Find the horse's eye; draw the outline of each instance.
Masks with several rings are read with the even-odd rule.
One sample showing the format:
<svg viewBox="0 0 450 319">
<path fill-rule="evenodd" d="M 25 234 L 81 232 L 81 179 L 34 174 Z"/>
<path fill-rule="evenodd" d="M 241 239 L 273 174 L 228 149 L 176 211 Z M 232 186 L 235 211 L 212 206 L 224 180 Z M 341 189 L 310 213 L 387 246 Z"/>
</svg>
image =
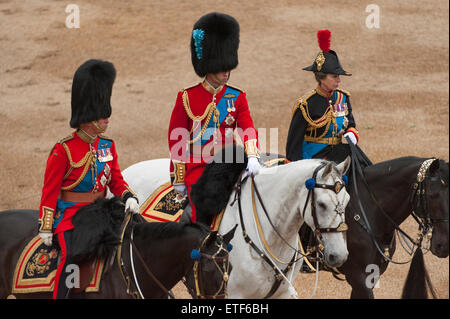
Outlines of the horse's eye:
<svg viewBox="0 0 450 319">
<path fill-rule="evenodd" d="M 326 209 L 326 205 L 322 202 L 318 202 L 319 207 L 325 210 Z"/>
</svg>

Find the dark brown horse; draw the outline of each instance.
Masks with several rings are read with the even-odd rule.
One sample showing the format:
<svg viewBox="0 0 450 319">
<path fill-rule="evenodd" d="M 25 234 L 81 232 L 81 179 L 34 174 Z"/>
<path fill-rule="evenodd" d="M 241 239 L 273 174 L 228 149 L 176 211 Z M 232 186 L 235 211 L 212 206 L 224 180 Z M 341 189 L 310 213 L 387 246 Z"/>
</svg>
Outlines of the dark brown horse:
<svg viewBox="0 0 450 319">
<path fill-rule="evenodd" d="M 371 165 L 370 160 L 367 167 L 363 168 L 357 164 L 364 160 L 359 156 L 360 160 L 355 164 L 352 160 L 352 167 L 349 171 L 347 190 L 350 195 L 350 201 L 346 209 L 345 220 L 349 227 L 347 234 L 347 245 L 349 253 L 349 257 L 342 267 L 338 268 L 352 288 L 351 298 L 363 299 L 375 297 L 372 290 L 376 283 L 376 274 L 382 275 L 390 262 L 399 262 L 392 258 L 396 248 L 395 232 L 397 231 L 411 242 L 410 247 L 416 244 L 421 245 L 423 240 L 419 242 L 403 233 L 399 225 L 410 216 L 414 216 L 424 237 L 432 235 L 430 249 L 432 254 L 440 258 L 446 258 L 449 254 L 449 163 L 442 160 L 433 160 L 431 164 L 423 173 L 423 181 L 418 182 L 419 171 L 427 158 L 411 157 L 402 157 Z M 411 264 L 407 282 L 404 287 L 402 298 L 427 298 L 426 281 L 427 276 L 423 260 L 421 249 L 417 249 Z M 271 154 L 267 155 L 267 159 L 277 164 L 277 159 L 283 156 Z M 300 234 L 304 233 L 303 225 Z M 358 166 L 362 169 L 358 173 Z M 357 152 L 361 153 L 358 147 Z M 420 195 L 417 194 L 420 188 Z M 410 260 L 400 262 L 404 263 Z"/>
<path fill-rule="evenodd" d="M 222 237 L 215 232 L 211 232 L 205 225 L 194 223 L 162 223 L 130 222 L 124 229 L 123 242 L 120 246 L 120 258 L 124 267 L 119 267 L 118 257 L 114 258 L 114 263 L 103 275 L 99 292 L 81 293 L 76 297 L 92 298 L 167 298 L 169 290 L 182 278 L 190 291 L 195 292 L 193 297 L 200 297 L 225 296 L 226 283 L 231 267 L 228 262 L 228 255 L 227 246 L 234 234 L 234 229 Z M 37 224 L 38 212 L 34 210 L 9 210 L 0 212 L 0 299 L 5 298 L 11 295 L 14 271 L 18 259 L 25 246 L 37 233 Z M 124 205 L 115 199 L 101 201 L 87 206 L 84 211 L 89 214 L 91 210 L 98 210 L 101 204 L 103 211 L 108 207 L 123 216 Z M 15 298 L 51 298 L 51 292 L 15 294 Z M 160 287 L 152 277 L 153 275 L 164 287 Z M 130 244 L 131 232 L 133 236 L 134 246 Z M 129 257 L 133 255 L 133 264 Z M 200 283 L 196 278 L 203 278 Z"/>
<path fill-rule="evenodd" d="M 346 211 L 346 220 L 349 224 L 348 241 L 349 258 L 339 271 L 343 273 L 352 288 L 351 298 L 373 298 L 373 283 L 367 280 L 370 273 L 367 267 L 371 266 L 379 271 L 379 275 L 383 274 L 387 268 L 389 262 L 397 262 L 390 258 L 394 254 L 396 247 L 395 230 L 402 232 L 399 225 L 411 215 L 415 218 L 422 235 L 432 234 L 430 250 L 436 257 L 445 258 L 449 255 L 449 163 L 442 160 L 429 160 L 425 158 L 411 157 L 401 157 L 366 167 L 358 174 L 354 164 L 348 188 L 351 199 Z M 427 274 L 423 273 L 413 282 L 407 282 L 404 288 L 403 298 L 423 298 L 427 296 L 423 278 Z M 410 274 L 424 269 L 423 262 L 421 256 L 421 250 L 422 238 L 418 241 L 409 237 L 411 243 L 419 246 L 416 256 L 411 265 Z"/>
</svg>

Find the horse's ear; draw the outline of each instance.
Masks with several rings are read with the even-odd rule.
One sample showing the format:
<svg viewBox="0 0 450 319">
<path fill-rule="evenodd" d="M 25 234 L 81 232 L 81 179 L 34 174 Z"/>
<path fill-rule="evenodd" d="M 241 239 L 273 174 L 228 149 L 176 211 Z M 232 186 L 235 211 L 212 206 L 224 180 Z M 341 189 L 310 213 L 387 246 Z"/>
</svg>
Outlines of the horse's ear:
<svg viewBox="0 0 450 319">
<path fill-rule="evenodd" d="M 332 172 L 333 166 L 334 165 L 333 162 L 328 162 L 328 163 L 325 167 L 323 171 L 321 177 L 322 175 L 322 179 L 323 178 Z"/>
<path fill-rule="evenodd" d="M 340 175 L 345 175 L 350 167 L 351 163 L 351 157 L 349 156 L 347 156 L 345 160 L 339 164 L 338 163 L 337 168 L 340 173 Z"/>
<path fill-rule="evenodd" d="M 210 245 L 212 243 L 216 242 L 218 233 L 218 231 L 212 231 L 210 234 L 206 243 L 206 245 Z"/>
<path fill-rule="evenodd" d="M 224 235 L 223 236 L 223 240 L 225 244 L 227 244 L 231 241 L 234 236 L 235 231 L 238 225 L 237 223 L 231 230 Z"/>
<path fill-rule="evenodd" d="M 437 174 L 440 166 L 439 159 L 438 161 L 437 159 L 433 161 L 429 168 L 429 174 L 432 175 L 432 176 Z"/>
</svg>

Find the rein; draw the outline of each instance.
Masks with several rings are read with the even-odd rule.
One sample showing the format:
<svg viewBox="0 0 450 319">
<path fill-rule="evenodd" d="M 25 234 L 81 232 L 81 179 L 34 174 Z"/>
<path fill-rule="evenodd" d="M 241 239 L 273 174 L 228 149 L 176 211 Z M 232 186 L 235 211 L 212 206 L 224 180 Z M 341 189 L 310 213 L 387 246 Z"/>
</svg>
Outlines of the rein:
<svg viewBox="0 0 450 319">
<path fill-rule="evenodd" d="M 228 280 L 229 266 L 229 259 L 228 252 L 222 245 L 218 245 L 219 249 L 213 255 L 205 254 L 201 250 L 211 234 L 210 232 L 205 238 L 197 251 L 201 257 L 194 261 L 194 265 L 190 271 L 194 271 L 194 277 L 196 289 L 196 296 L 199 298 L 214 298 L 212 299 L 226 298 L 226 288 Z M 135 270 L 133 258 L 133 252 L 135 253 L 148 276 L 157 284 L 160 289 L 172 299 L 176 299 L 172 292 L 165 287 L 151 271 L 146 264 L 142 256 L 133 239 L 134 228 L 132 212 L 127 214 L 122 227 L 121 243 L 117 255 L 117 259 L 121 273 L 126 285 L 127 293 L 128 294 L 136 298 L 145 299 L 140 289 Z M 223 281 L 216 294 L 210 296 L 202 294 L 203 286 L 203 282 L 201 274 L 201 258 L 207 258 L 213 260 L 217 268 L 219 269 L 223 276 Z M 131 278 L 127 272 L 122 258 L 121 251 L 124 240 L 123 241 L 125 231 L 131 219 L 131 231 L 129 240 L 130 244 L 130 261 L 134 279 L 134 285 L 137 289 L 137 291 L 131 291 Z M 227 252 L 226 256 L 217 256 L 223 249 Z M 224 265 L 224 271 L 218 266 L 217 262 L 222 262 Z M 223 294 L 219 295 L 219 291 L 224 290 Z"/>
<path fill-rule="evenodd" d="M 242 172 L 234 189 L 235 191 L 235 198 L 230 206 L 234 205 L 235 201 L 238 200 L 238 207 L 241 226 L 244 239 L 256 252 L 260 258 L 264 260 L 275 272 L 275 281 L 271 289 L 263 299 L 270 298 L 276 292 L 286 275 L 292 267 L 292 265 L 302 258 L 308 257 L 312 260 L 309 256 L 309 252 L 306 254 L 291 245 L 279 232 L 276 228 L 271 219 L 264 204 L 254 179 L 254 176 L 251 176 L 252 182 L 251 186 L 252 190 L 252 202 L 255 219 L 257 223 L 258 232 L 261 234 L 263 244 L 270 255 L 279 262 L 288 266 L 282 271 L 279 268 L 254 242 L 248 235 L 245 226 L 242 213 L 241 198 L 242 184 L 247 180 L 248 176 L 242 179 Z M 281 238 L 284 243 L 294 251 L 294 257 L 288 262 L 282 261 L 274 255 L 270 248 L 265 240 L 257 215 L 255 202 L 253 192 L 255 193 L 262 208 L 271 226 L 277 235 Z M 313 219 L 315 224 L 316 236 L 318 235 L 319 243 L 315 250 L 319 253 L 324 249 L 324 245 L 320 243 L 321 239 L 321 233 L 340 232 L 345 232 L 348 228 L 345 223 L 341 223 L 338 227 L 332 228 L 321 228 L 318 222 L 315 209 L 314 188 L 330 189 L 338 193 L 343 187 L 339 182 L 334 185 L 320 184 L 316 184 L 309 190 L 302 216 L 304 217 L 310 194 L 313 194 L 311 203 Z M 315 179 L 319 170 L 327 164 L 325 163 L 318 166 L 313 173 L 313 179 Z M 336 210 L 337 214 L 342 214 L 346 211 L 344 209 L 340 210 Z M 301 256 L 296 259 L 297 254 Z"/>
<path fill-rule="evenodd" d="M 428 228 L 421 222 L 419 218 L 415 216 L 414 211 L 412 214 L 413 216 L 419 224 L 419 229 L 422 229 L 417 242 L 406 233 L 399 226 L 381 206 L 370 188 L 363 172 L 359 162 L 356 158 L 357 150 L 355 145 L 347 138 L 348 144 L 351 150 L 352 170 L 353 186 L 357 200 L 358 205 L 362 216 L 367 228 L 367 231 L 378 252 L 382 255 L 384 259 L 395 264 L 408 264 L 411 260 L 403 262 L 394 261 L 388 254 L 387 256 L 378 243 L 372 230 L 360 198 L 356 180 L 356 169 L 362 181 L 373 201 L 383 215 L 394 227 L 398 231 L 419 249 L 421 248 L 423 236 L 426 234 L 425 229 L 428 233 Z M 436 159 L 431 159 L 424 172 L 422 168 L 423 163 L 420 170 L 419 169 L 418 178 L 423 172 L 423 177 L 431 162 Z M 413 186 L 415 190 L 419 186 Z"/>
<path fill-rule="evenodd" d="M 196 258 L 192 270 L 194 274 L 195 292 L 189 288 L 191 295 L 195 296 L 199 299 L 223 299 L 227 298 L 227 287 L 229 276 L 230 269 L 229 268 L 229 259 L 228 250 L 224 248 L 222 244 L 217 244 L 218 250 L 212 255 L 201 253 L 201 249 L 205 244 L 208 240 L 211 234 L 210 232 L 205 238 L 202 242 L 199 250 L 200 258 Z M 215 294 L 211 295 L 206 295 L 202 290 L 204 279 L 200 274 L 202 269 L 201 265 L 201 256 L 202 257 L 212 260 L 221 273 L 223 280 L 220 287 Z M 218 254 L 223 251 L 227 252 L 225 256 L 218 256 Z M 186 282 L 185 275 L 182 280 L 187 288 Z M 223 268 L 219 267 L 219 263 L 223 263 Z M 218 293 L 223 290 L 222 294 Z"/>
<path fill-rule="evenodd" d="M 140 262 L 143 266 L 145 271 L 150 278 L 154 281 L 163 292 L 170 296 L 170 298 L 175 299 L 173 293 L 164 286 L 151 271 L 146 264 L 141 254 L 135 244 L 133 238 L 134 228 L 133 221 L 133 217 L 131 212 L 127 213 L 127 214 L 123 224 L 123 228 L 121 238 L 121 243 L 118 251 L 117 258 L 122 277 L 124 280 L 127 288 L 126 293 L 137 298 L 145 299 L 141 291 L 137 279 L 133 259 L 133 249 L 136 254 Z M 124 240 L 123 241 L 125 231 L 131 219 L 131 231 L 129 240 L 130 244 L 130 261 L 134 279 L 134 284 L 138 291 L 131 291 L 130 287 L 131 285 L 131 279 L 126 270 L 125 265 L 122 258 L 121 251 Z"/>
</svg>

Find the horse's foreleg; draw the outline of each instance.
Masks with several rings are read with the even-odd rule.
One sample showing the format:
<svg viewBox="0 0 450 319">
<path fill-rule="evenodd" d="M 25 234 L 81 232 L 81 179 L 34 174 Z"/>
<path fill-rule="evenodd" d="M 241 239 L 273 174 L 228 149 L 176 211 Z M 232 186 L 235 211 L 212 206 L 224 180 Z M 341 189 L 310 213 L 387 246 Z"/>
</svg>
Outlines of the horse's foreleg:
<svg viewBox="0 0 450 319">
<path fill-rule="evenodd" d="M 374 299 L 374 296 L 372 288 L 368 286 L 366 281 L 367 279 L 367 274 L 364 273 L 360 275 L 346 276 L 347 281 L 350 285 L 352 288 L 352 290 L 350 298 L 353 299 Z"/>
</svg>

